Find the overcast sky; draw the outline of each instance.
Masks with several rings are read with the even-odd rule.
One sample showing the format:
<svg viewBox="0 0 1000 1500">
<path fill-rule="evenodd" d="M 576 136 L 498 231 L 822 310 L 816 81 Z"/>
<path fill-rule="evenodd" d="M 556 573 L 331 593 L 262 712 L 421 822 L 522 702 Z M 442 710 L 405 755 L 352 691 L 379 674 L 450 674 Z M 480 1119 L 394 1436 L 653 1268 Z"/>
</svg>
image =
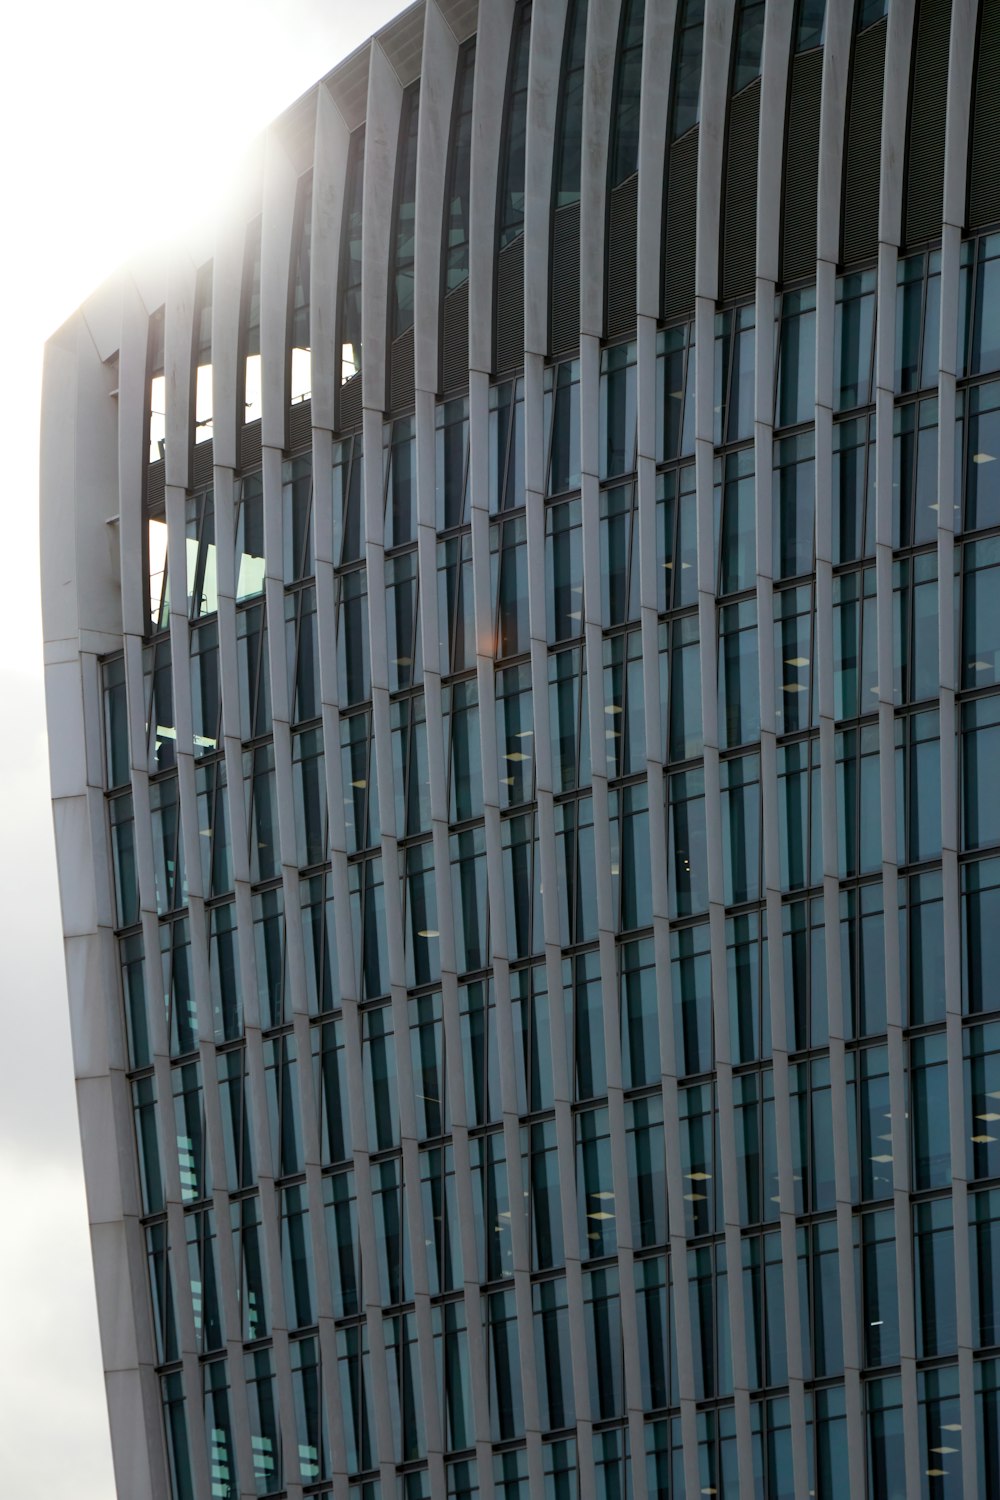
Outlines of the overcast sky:
<svg viewBox="0 0 1000 1500">
<path fill-rule="evenodd" d="M 49 803 L 38 596 L 37 487 L 38 403 L 43 342 L 108 274 L 133 254 L 205 217 L 247 146 L 265 123 L 404 5 L 394 0 L 175 0 L 167 7 L 144 0 L 52 0 L 6 12 L 0 66 L 0 177 L 5 223 L 0 238 L 0 448 L 7 477 L 1 499 L 3 576 L 0 580 L 0 1331 L 0 1490 L 12 1500 L 114 1500 L 77 1127 Z"/>
</svg>

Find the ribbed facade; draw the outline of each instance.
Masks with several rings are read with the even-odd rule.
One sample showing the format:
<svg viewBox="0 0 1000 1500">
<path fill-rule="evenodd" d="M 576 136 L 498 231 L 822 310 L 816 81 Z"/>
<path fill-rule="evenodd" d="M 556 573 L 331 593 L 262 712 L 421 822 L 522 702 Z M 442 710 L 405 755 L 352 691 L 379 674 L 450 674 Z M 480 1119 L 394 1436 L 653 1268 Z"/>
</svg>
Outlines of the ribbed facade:
<svg viewBox="0 0 1000 1500">
<path fill-rule="evenodd" d="M 619 1500 L 1000 1499 L 1000 493 L 1000 0 L 419 0 L 268 128 L 241 204 L 216 239 L 114 277 L 48 344 L 43 402 L 42 536 L 49 740 L 77 1084 L 117 1485 L 122 1500 Z"/>
</svg>

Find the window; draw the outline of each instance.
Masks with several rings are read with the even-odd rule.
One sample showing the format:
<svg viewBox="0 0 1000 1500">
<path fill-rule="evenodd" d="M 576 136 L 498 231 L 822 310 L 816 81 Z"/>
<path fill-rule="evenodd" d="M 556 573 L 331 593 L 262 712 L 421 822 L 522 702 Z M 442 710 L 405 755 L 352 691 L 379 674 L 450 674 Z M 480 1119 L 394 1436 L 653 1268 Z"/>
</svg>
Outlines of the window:
<svg viewBox="0 0 1000 1500">
<path fill-rule="evenodd" d="M 725 927 L 726 941 L 727 984 L 730 1024 L 730 1054 L 733 1063 L 747 1063 L 771 1057 L 769 982 L 768 978 L 766 918 L 763 913 L 751 912 L 727 918 Z"/>
<path fill-rule="evenodd" d="M 531 3 L 522 1 L 514 16 L 507 84 L 507 100 L 501 156 L 498 222 L 499 246 L 501 250 L 523 231 L 524 217 L 524 185 L 528 71 L 531 19 Z"/>
<path fill-rule="evenodd" d="M 638 164 L 640 100 L 645 0 L 623 0 L 615 68 L 614 99 L 611 114 L 611 133 L 609 149 L 609 186 L 613 190 L 636 172 Z"/>
<path fill-rule="evenodd" d="M 526 664 L 498 671 L 495 680 L 495 692 L 497 723 L 497 744 L 500 767 L 500 795 L 501 809 L 533 799 L 534 785 L 534 737 L 530 666 Z"/>
<path fill-rule="evenodd" d="M 208 490 L 188 498 L 185 503 L 186 520 L 185 527 L 188 618 L 193 620 L 218 610 L 217 563 L 215 533 L 215 514 L 213 490 Z"/>
<path fill-rule="evenodd" d="M 897 856 L 902 864 L 940 857 L 941 851 L 941 768 L 939 712 L 935 709 L 895 720 L 897 815 Z"/>
<path fill-rule="evenodd" d="M 236 599 L 238 603 L 263 593 L 265 573 L 262 475 L 259 471 L 245 475 L 241 480 L 236 515 L 235 548 Z"/>
<path fill-rule="evenodd" d="M 671 990 L 673 1002 L 673 1023 L 675 1043 L 675 1065 L 678 1075 L 697 1074 L 710 1071 L 713 1065 L 714 1049 L 709 929 L 705 923 L 674 930 L 671 934 Z"/>
<path fill-rule="evenodd" d="M 310 302 L 311 298 L 311 232 L 313 180 L 311 170 L 300 179 L 297 189 L 291 265 L 290 375 L 289 398 L 293 404 L 310 398 L 312 385 L 311 368 Z"/>
<path fill-rule="evenodd" d="M 670 915 L 675 918 L 706 911 L 708 907 L 707 862 L 707 838 L 705 822 L 705 790 L 703 769 L 673 774 L 668 779 L 668 884 Z"/>
<path fill-rule="evenodd" d="M 561 81 L 559 91 L 559 116 L 556 135 L 554 186 L 554 207 L 559 208 L 579 201 L 581 164 L 584 81 L 584 67 L 588 6 L 588 0 L 570 0 L 567 6 Z"/>
<path fill-rule="evenodd" d="M 196 284 L 194 328 L 194 376 L 195 396 L 194 419 L 194 440 L 196 444 L 213 440 L 212 327 L 213 264 L 209 261 L 199 269 Z"/>
<path fill-rule="evenodd" d="M 602 491 L 600 497 L 600 526 L 602 625 L 607 629 L 639 618 L 639 528 L 634 484 L 626 484 Z"/>
<path fill-rule="evenodd" d="M 396 338 L 412 327 L 414 314 L 414 278 L 415 206 L 419 109 L 419 84 L 409 86 L 403 95 L 397 151 L 396 186 L 393 215 L 390 325 L 391 337 Z"/>
<path fill-rule="evenodd" d="M 1000 697 L 991 696 L 966 703 L 961 708 L 962 742 L 962 832 L 963 848 L 972 850 L 1000 844 L 1000 801 L 991 767 L 997 766 L 1000 753 Z"/>
<path fill-rule="evenodd" d="M 575 1419 L 573 1392 L 573 1376 L 570 1347 L 566 1284 L 564 1276 L 534 1284 L 532 1295 L 536 1367 L 539 1372 L 538 1391 L 541 1426 L 546 1432 L 572 1425 Z"/>
<path fill-rule="evenodd" d="M 166 381 L 164 369 L 164 309 L 160 308 L 150 317 L 148 335 L 147 357 L 148 415 L 148 462 L 152 464 L 163 460 L 165 456 L 166 418 Z"/>
<path fill-rule="evenodd" d="M 760 759 L 758 755 L 745 755 L 723 761 L 720 768 L 723 857 L 723 885 L 724 901 L 727 906 L 740 905 L 760 899 L 762 884 L 761 862 L 763 841 L 761 824 Z"/>
<path fill-rule="evenodd" d="M 464 397 L 438 405 L 436 412 L 436 527 L 440 531 L 467 524 L 469 520 L 468 447 L 468 400 Z"/>
<path fill-rule="evenodd" d="M 333 1020 L 312 1029 L 312 1051 L 319 1113 L 321 1156 L 324 1165 L 350 1160 L 352 1147 L 350 1119 L 348 1109 L 344 1027 L 341 1020 Z"/>
<path fill-rule="evenodd" d="M 193 745 L 195 757 L 201 757 L 219 748 L 221 740 L 221 696 L 219 676 L 218 628 L 216 622 L 209 622 L 192 631 L 190 637 L 190 655 Z"/>
<path fill-rule="evenodd" d="M 718 612 L 718 680 L 720 748 L 725 749 L 757 741 L 760 737 L 760 704 L 758 662 L 756 600 L 751 598 L 738 603 L 722 606 Z"/>
<path fill-rule="evenodd" d="M 751 305 L 716 313 L 715 325 L 714 416 L 714 441 L 716 446 L 750 440 L 753 436 L 754 408 L 754 367 L 755 308 Z"/>
<path fill-rule="evenodd" d="M 636 344 L 627 342 L 602 350 L 599 395 L 600 406 L 599 449 L 600 478 L 605 479 L 633 471 L 636 466 L 637 417 L 636 396 Z"/>
<path fill-rule="evenodd" d="M 315 569 L 312 519 L 313 497 L 311 454 L 282 462 L 282 532 L 283 576 L 286 586 L 312 575 Z"/>
<path fill-rule="evenodd" d="M 841 878 L 876 870 L 881 862 L 879 752 L 877 727 L 873 725 L 837 733 L 835 738 L 839 847 L 838 872 Z"/>
<path fill-rule="evenodd" d="M 799 53 L 823 45 L 825 28 L 826 0 L 799 0 L 795 29 L 795 52 Z"/>
<path fill-rule="evenodd" d="M 816 719 L 816 674 L 814 670 L 816 629 L 815 618 L 814 585 L 808 584 L 800 587 L 776 590 L 773 597 L 774 619 L 773 631 L 776 729 L 780 733 L 787 734 L 813 727 Z"/>
<path fill-rule="evenodd" d="M 875 270 L 870 270 L 844 276 L 838 279 L 835 315 L 834 370 L 834 407 L 837 412 L 868 405 L 872 398 L 875 319 Z"/>
<path fill-rule="evenodd" d="M 992 859 L 966 863 L 962 868 L 963 1008 L 968 1015 L 997 1009 L 996 990 L 993 980 L 1000 964 L 1000 860 Z"/>
<path fill-rule="evenodd" d="M 863 417 L 834 423 L 833 433 L 833 564 L 850 562 L 874 555 L 875 498 L 874 417 Z"/>
<path fill-rule="evenodd" d="M 700 93 L 704 12 L 704 0 L 684 0 L 678 7 L 673 73 L 672 103 L 669 130 L 669 142 L 675 142 L 698 123 L 700 115 Z"/>
<path fill-rule="evenodd" d="M 814 563 L 815 503 L 815 439 L 812 430 L 776 441 L 774 445 L 773 498 L 773 566 L 775 579 L 782 579 L 812 572 Z"/>
<path fill-rule="evenodd" d="M 893 564 L 894 604 L 894 698 L 897 703 L 910 703 L 935 698 L 939 691 L 937 553 L 931 552 L 901 559 Z M 975 616 L 978 585 L 985 581 L 974 576 L 971 582 L 967 578 L 964 596 L 967 613 Z M 970 633 L 967 626 L 965 653 L 977 656 L 975 628 Z M 974 682 L 963 682 L 963 686 L 984 685 L 975 673 Z M 974 555 L 977 548 L 973 545 L 965 551 Z M 978 560 L 967 556 L 967 565 Z"/>
<path fill-rule="evenodd" d="M 795 901 L 782 907 L 783 932 L 786 1032 L 786 1043 L 790 1050 L 802 1050 L 809 1046 L 824 1046 L 828 1038 L 828 1021 L 825 964 L 826 934 L 821 899 Z"/>
<path fill-rule="evenodd" d="M 548 445 L 548 457 L 546 493 L 553 496 L 579 487 L 580 481 L 580 381 L 579 359 L 574 359 L 546 368 L 544 382 L 544 419 Z"/>
<path fill-rule="evenodd" d="M 897 266 L 895 378 L 896 394 L 904 394 L 937 385 L 940 312 L 940 279 L 941 251 L 935 250 L 900 259 Z"/>
<path fill-rule="evenodd" d="M 786 293 L 776 298 L 776 314 L 778 339 L 775 426 L 781 428 L 812 421 L 814 416 L 816 348 L 816 300 L 815 287 Z"/>
<path fill-rule="evenodd" d="M 147 576 L 147 601 L 148 605 L 147 628 L 151 634 L 168 629 L 170 613 L 170 594 L 168 569 L 167 528 L 165 514 L 149 514 L 146 525 L 145 556 Z"/>
<path fill-rule="evenodd" d="M 1000 492 L 990 465 L 1000 457 L 1000 382 L 992 381 L 959 393 L 957 407 L 956 450 L 964 500 L 964 529 L 969 531 L 1000 526 Z"/>
<path fill-rule="evenodd" d="M 910 1044 L 911 1177 L 914 1191 L 951 1187 L 951 1158 L 948 1119 L 947 1040 L 944 1031 L 913 1038 Z"/>
<path fill-rule="evenodd" d="M 522 377 L 490 387 L 489 422 L 490 482 L 489 505 L 491 514 L 518 509 L 524 505 L 524 383 Z"/>
<path fill-rule="evenodd" d="M 731 93 L 736 94 L 760 76 L 761 54 L 763 44 L 765 0 L 741 0 L 735 33 Z"/>
<path fill-rule="evenodd" d="M 1000 678 L 1000 537 L 994 537 L 967 544 L 962 548 L 962 612 L 961 687 L 968 689 L 995 686 Z"/>
<path fill-rule="evenodd" d="M 937 482 L 938 440 L 938 405 L 936 397 L 897 406 L 894 413 L 893 460 L 893 547 L 898 548 L 930 543 L 936 540 L 939 508 Z"/>
<path fill-rule="evenodd" d="M 576 498 L 546 508 L 546 598 L 547 636 L 550 646 L 583 635 L 583 569 L 582 512 L 580 499 Z"/>
<path fill-rule="evenodd" d="M 909 1024 L 916 1025 L 945 1021 L 944 929 L 942 875 L 932 871 L 906 880 L 900 890 L 901 974 L 902 987 L 909 1006 Z"/>
<path fill-rule="evenodd" d="M 248 424 L 260 419 L 262 412 L 260 317 L 261 235 L 261 220 L 259 216 L 247 228 L 244 253 L 241 323 L 242 392 L 243 410 L 240 415 L 242 422 Z"/>
<path fill-rule="evenodd" d="M 877 643 L 876 590 L 875 567 L 836 574 L 833 581 L 834 691 L 835 717 L 840 720 L 866 716 L 876 711 L 878 693 L 876 647 Z M 896 565 L 900 576 L 910 576 L 910 565 L 904 562 Z M 898 600 L 897 622 L 901 625 L 902 602 Z M 904 649 L 901 630 L 899 648 L 901 656 Z"/>
<path fill-rule="evenodd" d="M 463 46 L 459 53 L 452 113 L 445 215 L 445 292 L 450 293 L 466 282 L 469 273 L 470 212 L 470 180 L 473 90 L 475 68 L 476 44 L 473 38 Z"/>
<path fill-rule="evenodd" d="M 960 333 L 960 367 L 970 376 L 1000 369 L 1000 235 L 989 234 L 963 244 L 959 301 Z"/>
<path fill-rule="evenodd" d="M 363 126 L 352 133 L 349 146 L 342 235 L 340 277 L 341 285 L 339 314 L 340 382 L 344 383 L 361 371 L 362 310 L 361 301 L 365 130 Z"/>
<path fill-rule="evenodd" d="M 612 780 L 644 770 L 646 751 L 644 712 L 642 645 L 640 630 L 633 629 L 625 633 L 606 638 L 603 644 L 604 670 L 604 710 L 608 721 L 605 731 L 607 774 Z"/>
<path fill-rule="evenodd" d="M 694 464 L 657 475 L 657 601 L 660 614 L 694 605 L 697 601 L 697 526 Z M 729 518 L 728 524 L 730 537 L 734 525 L 738 527 L 739 510 L 736 517 Z M 731 497 L 739 508 L 741 495 Z"/>
<path fill-rule="evenodd" d="M 900 1317 L 895 1280 L 895 1226 L 891 1212 L 883 1211 L 878 1214 L 864 1214 L 861 1218 L 861 1262 L 862 1316 L 864 1331 L 865 1365 L 894 1365 L 900 1357 Z"/>
<path fill-rule="evenodd" d="M 955 1267 L 952 1225 L 952 1203 L 950 1198 L 939 1198 L 914 1204 L 913 1248 L 915 1291 L 915 1315 L 918 1358 L 954 1354 L 956 1348 Z"/>
<path fill-rule="evenodd" d="M 627 1090 L 658 1082 L 660 1073 L 660 1061 L 656 975 L 652 940 L 648 938 L 623 944 L 618 948 L 620 975 L 620 1002 L 623 1085 Z"/>
<path fill-rule="evenodd" d="M 660 331 L 657 336 L 656 397 L 656 455 L 658 463 L 694 455 L 694 392 L 695 362 L 693 356 L 694 324 L 685 324 Z"/>
</svg>

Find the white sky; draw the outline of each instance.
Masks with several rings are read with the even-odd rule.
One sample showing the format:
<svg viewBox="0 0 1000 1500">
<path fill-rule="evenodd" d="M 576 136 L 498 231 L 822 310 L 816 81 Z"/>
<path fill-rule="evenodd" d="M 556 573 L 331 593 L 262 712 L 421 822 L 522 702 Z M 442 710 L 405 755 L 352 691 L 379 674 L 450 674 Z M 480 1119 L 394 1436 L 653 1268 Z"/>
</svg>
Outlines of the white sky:
<svg viewBox="0 0 1000 1500">
<path fill-rule="evenodd" d="M 250 141 L 268 121 L 404 5 L 398 0 L 172 0 L 169 6 L 142 0 L 42 0 L 5 9 L 0 60 L 0 173 L 4 206 L 0 248 L 0 447 L 8 476 L 2 500 L 3 576 L 0 586 L 0 1341 L 0 1487 L 9 1500 L 114 1499 L 78 1139 L 48 793 L 38 594 L 37 493 L 38 398 L 43 342 L 108 274 L 139 250 L 205 218 Z"/>
</svg>

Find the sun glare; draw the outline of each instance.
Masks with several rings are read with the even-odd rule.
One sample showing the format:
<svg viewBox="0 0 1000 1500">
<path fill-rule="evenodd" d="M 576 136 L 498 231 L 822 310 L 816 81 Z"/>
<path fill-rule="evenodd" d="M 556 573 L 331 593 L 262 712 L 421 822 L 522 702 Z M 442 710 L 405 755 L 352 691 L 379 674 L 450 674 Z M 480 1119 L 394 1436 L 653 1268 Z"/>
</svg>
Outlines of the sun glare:
<svg viewBox="0 0 1000 1500">
<path fill-rule="evenodd" d="M 3 1313 L 7 1359 L 0 1373 L 0 1408 L 11 1417 L 4 1453 L 4 1493 L 27 1500 L 62 1492 L 81 1500 L 106 1500 L 112 1486 L 69 1051 L 69 1017 L 63 983 L 45 746 L 38 566 L 38 417 L 44 343 L 120 265 L 176 241 L 212 255 L 212 227 L 240 182 L 240 165 L 269 121 L 403 7 L 403 0 L 373 0 L 361 7 L 338 0 L 100 0 L 9 7 L 0 59 L 0 117 L 6 233 L 0 235 L 3 353 L 0 359 L 0 445 L 10 461 L 5 505 L 5 567 L 0 599 L 0 707 L 10 753 L 0 784 L 0 841 L 9 878 L 0 916 L 0 996 L 31 1003 L 11 1006 L 4 1024 L 12 1031 L 20 1011 L 45 1014 L 8 1053 L 17 1068 L 0 1066 L 0 1093 L 8 1107 L 0 1120 L 0 1177 L 4 1181 L 5 1224 L 21 1226 L 16 1236 L 0 1234 L 1 1282 L 17 1295 Z M 199 418 L 211 435 L 211 369 L 196 382 Z M 78 434 L 69 430 L 64 451 L 49 433 L 46 450 L 70 464 Z M 309 370 L 300 358 L 296 371 L 300 387 L 308 386 Z M 54 1410 L 61 1441 L 50 1442 Z M 119 505 L 109 494 L 108 515 Z"/>
</svg>

